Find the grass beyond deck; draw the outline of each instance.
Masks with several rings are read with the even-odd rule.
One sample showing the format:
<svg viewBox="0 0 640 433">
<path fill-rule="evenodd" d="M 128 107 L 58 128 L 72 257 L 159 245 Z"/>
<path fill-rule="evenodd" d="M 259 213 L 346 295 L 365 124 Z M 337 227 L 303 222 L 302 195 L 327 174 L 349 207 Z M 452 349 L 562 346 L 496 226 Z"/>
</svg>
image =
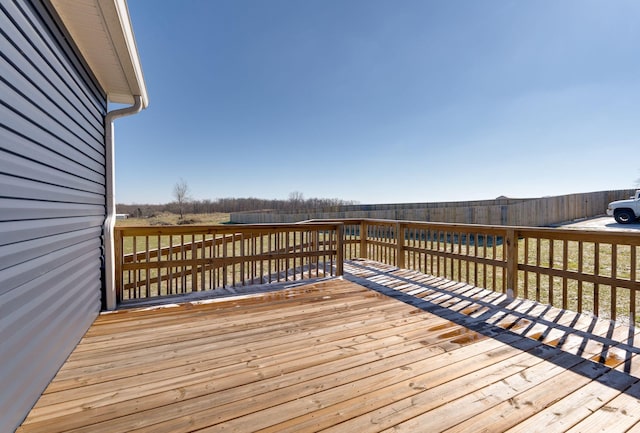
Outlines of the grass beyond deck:
<svg viewBox="0 0 640 433">
<path fill-rule="evenodd" d="M 162 308 L 127 310 L 100 315 L 18 430 L 22 432 L 177 432 L 186 431 L 293 432 L 316 431 L 354 432 L 514 431 L 624 431 L 640 422 L 640 369 L 634 328 L 521 300 L 507 301 L 504 296 L 459 283 L 367 262 L 353 262 L 345 267 L 346 277 L 273 292 Z"/>
</svg>

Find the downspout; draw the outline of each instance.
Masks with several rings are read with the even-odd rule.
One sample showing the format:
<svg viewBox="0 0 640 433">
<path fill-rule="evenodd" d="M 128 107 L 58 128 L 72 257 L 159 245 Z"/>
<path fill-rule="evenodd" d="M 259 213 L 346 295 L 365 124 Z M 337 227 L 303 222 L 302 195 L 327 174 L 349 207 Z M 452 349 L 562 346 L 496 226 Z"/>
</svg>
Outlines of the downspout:
<svg viewBox="0 0 640 433">
<path fill-rule="evenodd" d="M 143 107 L 143 100 L 142 96 L 134 95 L 134 103 L 132 106 L 108 112 L 105 117 L 106 177 L 106 218 L 103 227 L 103 235 L 105 263 L 104 278 L 105 302 L 105 306 L 107 310 L 113 310 L 117 307 L 117 302 L 115 282 L 115 263 L 114 240 L 114 230 L 116 217 L 115 198 L 115 164 L 114 157 L 115 153 L 114 134 L 114 120 L 118 118 L 135 114 L 141 111 Z"/>
</svg>

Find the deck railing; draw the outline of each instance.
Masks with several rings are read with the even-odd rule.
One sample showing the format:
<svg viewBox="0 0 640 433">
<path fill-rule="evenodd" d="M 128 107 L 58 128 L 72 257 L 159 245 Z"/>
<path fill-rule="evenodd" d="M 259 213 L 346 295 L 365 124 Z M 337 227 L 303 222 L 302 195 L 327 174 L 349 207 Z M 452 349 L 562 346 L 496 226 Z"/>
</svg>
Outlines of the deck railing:
<svg viewBox="0 0 640 433">
<path fill-rule="evenodd" d="M 279 225 L 199 226 L 116 228 L 116 248 L 118 252 L 116 279 L 119 301 L 212 289 L 342 274 L 342 260 L 364 258 L 505 293 L 510 296 L 531 299 L 558 307 L 615 319 L 627 316 L 634 323 L 639 309 L 637 292 L 640 288 L 640 233 L 501 226 L 491 226 L 365 219 L 345 219 Z"/>
<path fill-rule="evenodd" d="M 342 223 L 314 223 L 303 225 L 199 226 L 119 227 L 115 230 L 116 259 L 116 290 L 119 303 L 137 299 L 183 294 L 225 287 L 234 287 L 296 280 L 342 274 L 343 252 Z"/>
<path fill-rule="evenodd" d="M 637 292 L 640 288 L 640 264 L 638 258 L 640 247 L 640 233 L 543 228 L 452 224 L 380 220 L 341 220 L 344 224 L 345 259 L 366 258 L 392 265 L 485 288 L 579 312 L 588 312 L 615 320 L 625 316 L 635 323 L 639 306 Z"/>
</svg>

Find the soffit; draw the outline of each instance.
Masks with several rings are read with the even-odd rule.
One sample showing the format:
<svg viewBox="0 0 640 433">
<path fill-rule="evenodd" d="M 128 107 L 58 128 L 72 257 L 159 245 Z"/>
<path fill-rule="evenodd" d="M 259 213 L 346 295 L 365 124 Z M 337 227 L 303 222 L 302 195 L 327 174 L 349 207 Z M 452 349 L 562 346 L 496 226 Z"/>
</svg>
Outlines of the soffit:
<svg viewBox="0 0 640 433">
<path fill-rule="evenodd" d="M 148 103 L 146 88 L 127 6 L 126 0 L 49 0 L 96 78 L 105 91 L 110 102 L 129 104 L 134 102 L 134 95 L 142 96 L 144 108 Z"/>
</svg>

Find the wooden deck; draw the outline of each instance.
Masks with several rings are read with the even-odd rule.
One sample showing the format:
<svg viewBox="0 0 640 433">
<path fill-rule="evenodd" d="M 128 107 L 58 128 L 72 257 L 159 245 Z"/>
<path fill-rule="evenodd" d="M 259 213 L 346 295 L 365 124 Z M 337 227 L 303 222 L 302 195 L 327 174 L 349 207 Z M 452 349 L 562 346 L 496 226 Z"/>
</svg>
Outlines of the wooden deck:
<svg viewBox="0 0 640 433">
<path fill-rule="evenodd" d="M 508 301 L 504 296 L 446 280 L 368 262 L 345 263 L 346 278 L 317 282 L 274 292 L 211 300 L 162 308 L 126 310 L 101 315 L 51 383 L 18 432 L 184 432 L 188 431 L 289 432 L 323 431 L 352 432 L 406 431 L 411 432 L 463 431 L 473 432 L 640 431 L 640 366 L 636 330 L 623 325 L 520 300 Z"/>
</svg>

